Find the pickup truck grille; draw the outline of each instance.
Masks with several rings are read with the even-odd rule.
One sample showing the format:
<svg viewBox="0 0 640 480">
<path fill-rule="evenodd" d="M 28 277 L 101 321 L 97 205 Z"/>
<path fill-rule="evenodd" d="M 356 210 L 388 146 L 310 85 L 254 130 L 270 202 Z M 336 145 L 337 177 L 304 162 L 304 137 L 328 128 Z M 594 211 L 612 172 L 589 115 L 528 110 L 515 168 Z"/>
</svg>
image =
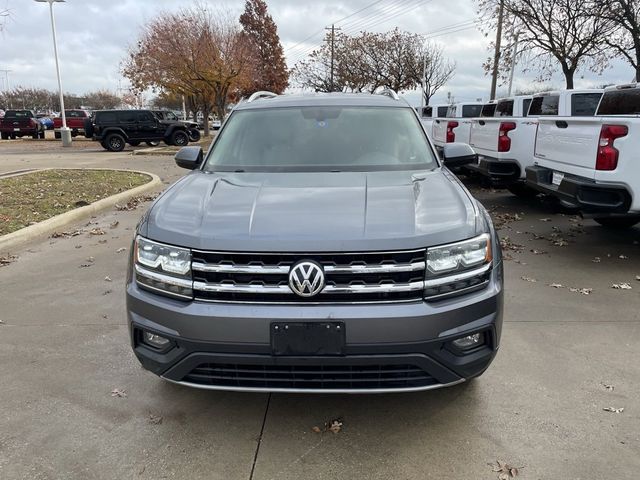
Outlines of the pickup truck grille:
<svg viewBox="0 0 640 480">
<path fill-rule="evenodd" d="M 423 298 L 425 272 L 425 249 L 419 250 L 392 252 L 311 254 L 231 253 L 193 251 L 192 262 L 195 299 L 216 302 L 261 303 L 349 303 L 402 302 L 417 301 Z M 298 296 L 289 288 L 289 272 L 292 266 L 303 260 L 309 260 L 322 265 L 326 281 L 324 289 L 318 294 L 309 298 Z"/>
</svg>

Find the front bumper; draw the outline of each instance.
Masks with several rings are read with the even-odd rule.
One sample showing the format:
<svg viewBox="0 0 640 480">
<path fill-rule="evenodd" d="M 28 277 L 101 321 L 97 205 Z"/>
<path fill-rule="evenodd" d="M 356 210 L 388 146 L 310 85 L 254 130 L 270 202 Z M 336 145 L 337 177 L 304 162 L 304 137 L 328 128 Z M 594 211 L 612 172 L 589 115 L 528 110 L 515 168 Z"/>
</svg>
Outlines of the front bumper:
<svg viewBox="0 0 640 480">
<path fill-rule="evenodd" d="M 519 182 L 521 181 L 521 169 L 519 164 L 514 160 L 499 160 L 492 157 L 480 156 L 478 164 L 471 164 L 464 166 L 465 170 L 473 172 L 489 178 L 493 185 L 500 186 L 504 186 Z"/>
<path fill-rule="evenodd" d="M 607 213 L 628 213 L 633 198 L 625 186 L 612 184 L 600 184 L 590 179 L 569 174 L 565 174 L 559 185 L 552 184 L 553 170 L 539 166 L 526 167 L 526 181 L 527 185 L 543 193 L 554 196 L 566 204 L 588 214 Z"/>
<path fill-rule="evenodd" d="M 490 285 L 480 291 L 434 303 L 423 302 L 384 304 L 261 305 L 186 303 L 159 296 L 140 289 L 133 281 L 127 285 L 127 310 L 133 350 L 143 367 L 167 380 L 189 386 L 217 390 L 342 393 L 374 393 L 427 390 L 457 384 L 483 373 L 497 353 L 501 333 L 503 304 L 502 265 L 493 269 Z M 272 355 L 270 326 L 275 322 L 324 322 L 343 321 L 346 337 L 343 355 L 290 356 Z M 453 347 L 451 341 L 477 332 L 482 334 L 485 344 L 464 353 Z M 141 340 L 143 330 L 162 335 L 171 341 L 170 347 L 160 352 L 148 346 Z"/>
</svg>

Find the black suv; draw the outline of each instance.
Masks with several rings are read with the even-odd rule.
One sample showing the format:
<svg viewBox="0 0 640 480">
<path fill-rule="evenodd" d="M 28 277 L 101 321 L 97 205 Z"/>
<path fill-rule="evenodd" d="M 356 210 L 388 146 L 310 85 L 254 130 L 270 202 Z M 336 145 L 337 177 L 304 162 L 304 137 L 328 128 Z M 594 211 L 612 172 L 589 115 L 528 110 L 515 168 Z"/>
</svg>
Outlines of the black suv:
<svg viewBox="0 0 640 480">
<path fill-rule="evenodd" d="M 85 122 L 85 136 L 94 140 L 99 141 L 104 148 L 110 151 L 117 152 L 122 151 L 127 143 L 132 146 L 138 146 L 142 141 L 151 146 L 157 145 L 159 141 L 164 141 L 167 145 L 186 146 L 190 139 L 186 126 L 178 122 L 167 122 L 161 121 L 149 110 L 107 110 L 95 112 L 93 116 Z"/>
</svg>

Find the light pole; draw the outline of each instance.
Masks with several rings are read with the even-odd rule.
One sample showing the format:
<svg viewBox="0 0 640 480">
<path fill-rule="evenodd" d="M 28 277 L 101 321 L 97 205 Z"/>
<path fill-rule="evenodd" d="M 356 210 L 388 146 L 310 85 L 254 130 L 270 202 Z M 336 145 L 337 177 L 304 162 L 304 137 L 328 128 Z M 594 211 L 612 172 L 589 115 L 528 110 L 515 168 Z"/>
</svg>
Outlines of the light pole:
<svg viewBox="0 0 640 480">
<path fill-rule="evenodd" d="M 63 147 L 70 147 L 72 143 L 71 132 L 67 125 L 66 120 L 65 109 L 59 64 L 58 57 L 55 22 L 53 7 L 53 3 L 63 3 L 67 0 L 35 0 L 36 2 L 43 3 L 49 3 L 50 9 L 50 14 L 53 40 L 54 52 L 56 67 L 58 85 L 59 91 L 62 122 L 62 127 L 60 131 Z"/>
</svg>

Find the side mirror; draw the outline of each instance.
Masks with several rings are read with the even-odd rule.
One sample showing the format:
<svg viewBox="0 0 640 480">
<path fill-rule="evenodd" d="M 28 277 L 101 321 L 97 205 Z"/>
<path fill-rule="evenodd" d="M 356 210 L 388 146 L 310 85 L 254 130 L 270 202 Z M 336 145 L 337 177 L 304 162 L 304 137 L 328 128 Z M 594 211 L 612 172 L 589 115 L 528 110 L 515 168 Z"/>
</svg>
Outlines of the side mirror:
<svg viewBox="0 0 640 480">
<path fill-rule="evenodd" d="M 463 143 L 448 143 L 444 145 L 442 156 L 444 165 L 450 168 L 458 167 L 473 163 L 477 163 L 478 157 L 474 150 L 467 144 Z"/>
<path fill-rule="evenodd" d="M 201 147 L 197 146 L 188 146 L 180 149 L 175 156 L 175 161 L 178 166 L 186 169 L 193 170 L 199 167 L 203 160 L 203 151 Z"/>
</svg>

